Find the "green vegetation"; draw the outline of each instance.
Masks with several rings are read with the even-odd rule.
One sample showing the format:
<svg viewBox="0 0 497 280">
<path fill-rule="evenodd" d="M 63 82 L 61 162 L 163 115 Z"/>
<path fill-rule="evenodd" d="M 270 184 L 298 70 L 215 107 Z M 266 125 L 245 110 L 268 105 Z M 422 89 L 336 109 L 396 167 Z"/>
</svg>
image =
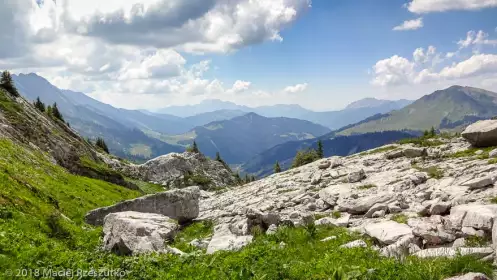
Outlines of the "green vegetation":
<svg viewBox="0 0 497 280">
<path fill-rule="evenodd" d="M 367 185 L 362 185 L 357 187 L 357 189 L 362 190 L 364 190 L 372 188 L 376 188 L 377 186 L 373 184 L 365 184 Z"/>
<path fill-rule="evenodd" d="M 403 139 L 397 142 L 400 144 L 413 144 L 417 146 L 424 147 L 430 147 L 439 146 L 445 143 L 439 140 L 438 141 L 439 136 L 437 136 L 436 131 L 434 127 L 433 127 L 429 130 L 425 130 L 422 136 L 417 138 L 413 138 Z"/>
<path fill-rule="evenodd" d="M 425 168 L 419 167 L 419 166 L 415 164 L 414 163 L 412 167 L 422 172 L 426 172 L 430 178 L 439 179 L 443 178 L 444 177 L 444 173 L 443 169 L 442 169 L 437 166 L 433 166 Z"/>
<path fill-rule="evenodd" d="M 208 237 L 212 235 L 214 226 L 213 222 L 209 221 L 201 221 L 199 222 L 195 222 L 181 229 L 180 231 L 176 236 L 172 245 L 170 245 L 184 252 L 192 252 L 199 249 L 195 247 L 188 244 L 195 239 L 203 239 Z"/>
<path fill-rule="evenodd" d="M 302 166 L 313 162 L 319 159 L 321 159 L 320 158 L 316 150 L 310 149 L 306 150 L 304 150 L 298 151 L 292 163 L 292 168 L 294 168 Z"/>
<path fill-rule="evenodd" d="M 493 150 L 497 147 L 493 146 L 495 147 L 479 148 L 469 148 L 469 149 L 457 152 L 450 155 L 449 156 L 449 157 L 454 158 L 471 157 L 474 156 L 479 159 L 488 159 L 489 157 L 489 152 Z M 482 153 L 479 155 L 475 154 L 475 153 L 480 150 L 482 150 Z"/>
<path fill-rule="evenodd" d="M 108 154 L 109 154 L 109 150 L 106 143 L 104 139 L 100 137 L 98 137 L 95 144 L 97 148 L 101 149 L 103 151 Z"/>
<path fill-rule="evenodd" d="M 195 140 L 194 139 L 192 146 L 188 146 L 186 150 L 187 152 L 196 153 L 200 153 L 200 151 L 197 145 Z"/>
<path fill-rule="evenodd" d="M 42 111 L 42 113 L 46 111 L 46 107 L 45 103 L 42 102 L 38 96 L 36 100 L 33 104 L 37 110 L 38 109 L 41 113 Z"/>
<path fill-rule="evenodd" d="M 404 214 L 396 214 L 391 217 L 391 220 L 396 222 L 398 223 L 407 224 L 407 222 L 409 218 Z"/>
<path fill-rule="evenodd" d="M 9 71 L 3 71 L 1 75 L 0 82 L 0 87 L 1 87 L 11 94 L 11 95 L 15 97 L 19 97 L 19 94 L 16 88 L 13 80 Z"/>
<path fill-rule="evenodd" d="M 340 218 L 341 216 L 341 212 L 337 211 L 333 211 L 332 213 L 332 217 L 336 219 Z"/>
<path fill-rule="evenodd" d="M 495 204 L 497 204 L 497 196 L 495 197 L 494 197 L 490 199 L 490 203 Z"/>
<path fill-rule="evenodd" d="M 488 164 L 497 164 L 497 158 L 493 158 L 495 159 L 490 159 L 488 162 Z"/>
<path fill-rule="evenodd" d="M 215 160 L 223 164 L 224 167 L 231 172 L 232 172 L 231 168 L 229 166 L 221 157 L 220 153 L 218 152 L 216 152 L 216 155 Z"/>
<path fill-rule="evenodd" d="M 208 177 L 202 174 L 194 174 L 190 172 L 189 172 L 184 175 L 184 186 L 198 185 L 204 189 L 208 189 L 212 183 L 212 180 Z"/>
<path fill-rule="evenodd" d="M 491 241 L 484 237 L 473 235 L 465 238 L 465 245 L 469 247 L 487 247 L 489 243 Z"/>
<path fill-rule="evenodd" d="M 282 171 L 278 161 L 277 160 L 274 166 L 274 173 L 280 173 Z"/>
<path fill-rule="evenodd" d="M 321 140 L 318 140 L 317 145 L 317 150 L 316 150 L 319 157 L 319 158 L 323 158 L 324 156 L 324 152 L 323 145 Z"/>
<path fill-rule="evenodd" d="M 137 186 L 142 192 L 146 194 L 151 194 L 166 191 L 166 189 L 165 187 L 161 185 L 148 182 L 140 181 L 142 180 L 137 180 L 129 178 L 125 178 L 127 182 L 131 183 Z"/>
</svg>

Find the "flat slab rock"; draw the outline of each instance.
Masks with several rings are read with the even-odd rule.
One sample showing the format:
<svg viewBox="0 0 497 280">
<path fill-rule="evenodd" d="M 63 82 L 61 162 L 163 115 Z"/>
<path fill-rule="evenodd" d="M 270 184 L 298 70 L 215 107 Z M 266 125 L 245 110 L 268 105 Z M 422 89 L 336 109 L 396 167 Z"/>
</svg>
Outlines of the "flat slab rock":
<svg viewBox="0 0 497 280">
<path fill-rule="evenodd" d="M 191 220 L 195 218 L 199 215 L 199 205 L 200 189 L 196 186 L 186 188 L 173 190 L 145 196 L 134 199 L 121 202 L 111 206 L 95 209 L 87 213 L 84 220 L 89 224 L 99 226 L 103 224 L 105 216 L 111 213 L 130 211 L 145 213 L 151 213 L 160 214 L 179 221 L 181 222 Z"/>
<path fill-rule="evenodd" d="M 415 253 L 414 255 L 420 258 L 429 258 L 442 257 L 453 258 L 458 255 L 465 256 L 472 256 L 480 259 L 490 255 L 494 253 L 494 250 L 490 247 L 471 247 L 451 248 L 441 247 L 439 248 L 431 248 L 422 250 Z"/>
<path fill-rule="evenodd" d="M 451 208 L 449 219 L 453 229 L 459 230 L 463 227 L 472 227 L 476 229 L 480 229 L 490 231 L 492 230 L 493 222 L 495 217 L 497 217 L 497 205 L 466 204 L 468 205 L 459 205 Z"/>
<path fill-rule="evenodd" d="M 156 252 L 168 252 L 170 248 L 165 246 L 166 241 L 173 238 L 179 226 L 175 221 L 165 216 L 157 214 L 135 212 L 131 211 L 126 212 L 112 213 L 106 216 L 104 220 L 104 249 L 120 255 L 126 255 Z"/>
<path fill-rule="evenodd" d="M 412 230 L 409 226 L 392 221 L 385 221 L 383 222 L 369 224 L 364 227 L 364 231 L 367 235 L 376 239 L 383 244 L 389 245 L 394 243 L 402 237 L 408 235 L 412 235 Z"/>
<path fill-rule="evenodd" d="M 224 250 L 225 251 L 233 251 L 238 250 L 242 248 L 252 242 L 253 236 L 249 235 L 245 235 L 239 236 L 233 233 L 230 229 L 230 224 L 222 224 L 217 226 L 216 226 L 214 230 L 214 234 L 211 240 L 208 245 L 206 253 L 208 254 L 212 254 L 218 251 Z"/>
</svg>

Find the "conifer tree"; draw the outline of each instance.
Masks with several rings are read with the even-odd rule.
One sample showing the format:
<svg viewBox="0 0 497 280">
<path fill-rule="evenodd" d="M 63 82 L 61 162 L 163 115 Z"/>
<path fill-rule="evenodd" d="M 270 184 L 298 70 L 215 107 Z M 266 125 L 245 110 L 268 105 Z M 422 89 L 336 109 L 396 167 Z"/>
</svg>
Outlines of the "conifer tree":
<svg viewBox="0 0 497 280">
<path fill-rule="evenodd" d="M 59 120 L 60 120 L 64 122 L 64 119 L 58 108 L 56 103 L 54 103 L 52 107 L 52 116 Z"/>
<path fill-rule="evenodd" d="M 200 152 L 197 145 L 195 140 L 193 141 L 192 152 L 195 153 L 200 153 Z"/>
<path fill-rule="evenodd" d="M 36 108 L 41 112 L 45 112 L 46 110 L 45 104 L 41 101 L 39 97 L 37 97 L 36 101 L 34 103 L 35 108 Z"/>
<path fill-rule="evenodd" d="M 323 158 L 324 156 L 324 152 L 322 142 L 323 141 L 319 140 L 318 141 L 317 145 L 318 147 L 317 151 L 319 158 Z"/>
<path fill-rule="evenodd" d="M 109 152 L 108 148 L 103 138 L 98 137 L 96 141 L 95 145 L 100 148 L 105 152 L 108 154 Z"/>
<path fill-rule="evenodd" d="M 19 94 L 15 86 L 11 75 L 9 71 L 3 71 L 1 77 L 0 82 L 0 86 L 2 87 L 12 95 L 12 96 L 17 97 L 19 96 Z"/>
<path fill-rule="evenodd" d="M 278 161 L 277 160 L 274 166 L 274 173 L 280 173 L 282 171 Z"/>
<path fill-rule="evenodd" d="M 436 135 L 436 131 L 434 127 L 432 126 L 431 130 L 430 131 L 430 135 L 431 137 L 435 137 Z"/>
</svg>

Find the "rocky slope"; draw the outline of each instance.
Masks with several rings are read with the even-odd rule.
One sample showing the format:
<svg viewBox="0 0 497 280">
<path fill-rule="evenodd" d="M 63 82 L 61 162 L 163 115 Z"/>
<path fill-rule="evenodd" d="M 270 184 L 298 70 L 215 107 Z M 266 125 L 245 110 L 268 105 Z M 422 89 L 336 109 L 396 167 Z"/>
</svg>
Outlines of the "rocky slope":
<svg viewBox="0 0 497 280">
<path fill-rule="evenodd" d="M 487 157 L 497 155 L 496 151 L 489 152 L 489 148 L 482 150 L 474 149 L 464 138 L 442 139 L 433 139 L 433 147 L 425 148 L 409 145 L 392 145 L 349 157 L 332 157 L 275 175 L 220 194 L 213 194 L 208 198 L 200 201 L 200 219 L 213 219 L 217 224 L 208 251 L 238 248 L 249 242 L 253 226 L 259 226 L 264 230 L 273 231 L 277 225 L 305 225 L 313 222 L 317 225 L 327 224 L 346 227 L 351 230 L 358 231 L 374 239 L 381 253 L 388 256 L 414 254 L 420 257 L 437 256 L 454 256 L 457 252 L 491 260 L 495 255 L 490 242 L 497 242 L 497 224 L 492 223 L 497 214 L 497 205 L 493 204 L 495 193 L 494 183 L 497 179 L 497 164 Z M 474 240 L 481 241 L 476 249 Z"/>
</svg>

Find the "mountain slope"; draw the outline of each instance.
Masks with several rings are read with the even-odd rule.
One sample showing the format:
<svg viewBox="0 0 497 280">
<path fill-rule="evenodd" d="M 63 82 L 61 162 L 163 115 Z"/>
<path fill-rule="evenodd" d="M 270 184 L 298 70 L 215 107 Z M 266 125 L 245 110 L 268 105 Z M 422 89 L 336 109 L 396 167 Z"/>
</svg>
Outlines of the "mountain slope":
<svg viewBox="0 0 497 280">
<path fill-rule="evenodd" d="M 56 102 L 61 112 L 74 129 L 82 135 L 90 138 L 103 137 L 106 141 L 111 152 L 117 155 L 131 159 L 142 160 L 155 157 L 166 153 L 183 151 L 181 147 L 171 145 L 145 135 L 140 129 L 145 129 L 163 132 L 181 133 L 193 127 L 178 117 L 165 115 L 159 117 L 145 114 L 136 110 L 118 109 L 93 99 L 82 93 L 58 89 L 43 78 L 34 74 L 14 76 L 17 87 L 22 95 L 32 102 L 38 97 L 48 105 Z"/>
<path fill-rule="evenodd" d="M 413 137 L 413 134 L 397 131 L 387 131 L 383 132 L 369 133 L 359 135 L 343 136 L 334 137 L 334 132 L 315 139 L 287 142 L 273 147 L 256 155 L 242 165 L 241 170 L 246 173 L 254 174 L 261 177 L 269 175 L 273 173 L 273 167 L 276 161 L 278 161 L 282 169 L 288 169 L 291 165 L 293 159 L 298 151 L 310 148 L 317 149 L 317 141 L 321 140 L 323 144 L 324 152 L 325 157 L 336 156 L 346 156 L 395 142 L 402 139 Z"/>
<path fill-rule="evenodd" d="M 437 91 L 429 95 L 424 96 L 408 106 L 400 110 L 392 112 L 378 119 L 356 125 L 343 130 L 340 134 L 348 135 L 348 134 L 378 131 L 410 129 L 408 130 L 426 130 L 431 128 L 432 126 L 439 129 L 451 129 L 458 128 L 480 119 L 490 118 L 497 115 L 497 93 L 470 87 L 453 86 L 446 89 Z"/>
<path fill-rule="evenodd" d="M 246 112 L 239 110 L 229 110 L 223 109 L 225 110 L 218 110 L 210 112 L 202 113 L 193 116 L 187 117 L 184 118 L 185 121 L 194 126 L 200 126 L 213 122 L 218 121 L 227 120 L 247 114 L 246 113 Z"/>
<path fill-rule="evenodd" d="M 203 153 L 211 157 L 215 156 L 216 152 L 220 152 L 224 160 L 231 164 L 240 163 L 260 152 L 271 147 L 288 141 L 314 138 L 330 131 L 327 128 L 310 122 L 296 119 L 284 118 L 266 118 L 253 113 L 248 114 L 228 120 L 213 122 L 206 125 L 195 128 L 187 134 L 175 136 L 171 137 L 171 141 L 177 141 L 176 143 L 183 145 L 189 145 L 194 139 Z"/>
</svg>

